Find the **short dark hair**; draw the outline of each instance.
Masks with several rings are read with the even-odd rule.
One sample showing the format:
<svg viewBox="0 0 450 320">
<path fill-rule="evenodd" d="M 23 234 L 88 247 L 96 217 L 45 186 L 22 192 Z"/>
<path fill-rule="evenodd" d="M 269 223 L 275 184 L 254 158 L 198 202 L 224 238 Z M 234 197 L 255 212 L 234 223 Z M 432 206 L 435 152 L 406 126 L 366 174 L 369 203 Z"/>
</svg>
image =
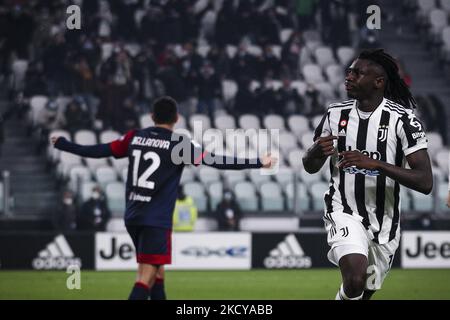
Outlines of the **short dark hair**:
<svg viewBox="0 0 450 320">
<path fill-rule="evenodd" d="M 178 110 L 177 112 L 177 102 L 172 98 L 168 96 L 164 96 L 155 100 L 153 104 L 153 119 L 156 124 L 172 124 L 176 122 Z"/>
</svg>

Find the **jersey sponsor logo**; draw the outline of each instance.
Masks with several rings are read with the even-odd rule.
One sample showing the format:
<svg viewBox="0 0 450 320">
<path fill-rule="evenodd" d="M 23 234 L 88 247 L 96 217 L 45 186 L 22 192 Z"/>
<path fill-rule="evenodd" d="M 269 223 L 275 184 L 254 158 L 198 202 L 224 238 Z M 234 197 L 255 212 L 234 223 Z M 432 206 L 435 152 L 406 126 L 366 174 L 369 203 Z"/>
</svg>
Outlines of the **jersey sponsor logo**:
<svg viewBox="0 0 450 320">
<path fill-rule="evenodd" d="M 421 131 L 422 132 L 418 132 L 412 133 L 412 138 L 417 140 L 425 137 L 425 132 Z"/>
<path fill-rule="evenodd" d="M 130 201 L 136 201 L 147 202 L 151 202 L 152 198 L 151 196 L 146 196 L 142 195 L 132 192 L 131 192 L 128 197 Z"/>
<path fill-rule="evenodd" d="M 277 247 L 270 251 L 269 256 L 264 259 L 264 266 L 269 269 L 284 268 L 310 268 L 312 264 L 310 256 L 306 256 L 300 244 L 294 234 L 289 234 L 285 239 L 277 245 Z"/>
<path fill-rule="evenodd" d="M 75 256 L 65 237 L 61 233 L 61 235 L 56 236 L 54 240 L 46 246 L 47 247 L 39 252 L 37 257 L 32 261 L 32 265 L 34 269 L 43 270 L 56 269 L 60 270 L 62 269 L 66 269 L 68 266 L 75 265 L 81 268 L 81 259 Z"/>
<path fill-rule="evenodd" d="M 381 125 L 378 131 L 378 139 L 381 143 L 382 142 L 386 141 L 388 134 L 388 126 L 386 125 Z"/>
<path fill-rule="evenodd" d="M 380 152 L 376 151 L 361 150 L 355 149 L 353 150 L 355 151 L 357 151 L 363 154 L 364 155 L 369 157 L 375 160 L 379 160 L 381 159 L 381 155 Z M 347 148 L 348 151 L 352 151 L 353 149 L 351 148 L 353 147 L 349 146 Z"/>
<path fill-rule="evenodd" d="M 342 127 L 343 127 L 347 126 L 347 122 L 348 124 L 347 120 L 344 119 L 340 121 L 339 125 Z"/>
<path fill-rule="evenodd" d="M 378 170 L 361 169 L 354 166 L 350 167 L 348 167 L 343 169 L 344 172 L 350 174 L 362 174 L 368 176 L 377 176 L 380 174 Z"/>
</svg>

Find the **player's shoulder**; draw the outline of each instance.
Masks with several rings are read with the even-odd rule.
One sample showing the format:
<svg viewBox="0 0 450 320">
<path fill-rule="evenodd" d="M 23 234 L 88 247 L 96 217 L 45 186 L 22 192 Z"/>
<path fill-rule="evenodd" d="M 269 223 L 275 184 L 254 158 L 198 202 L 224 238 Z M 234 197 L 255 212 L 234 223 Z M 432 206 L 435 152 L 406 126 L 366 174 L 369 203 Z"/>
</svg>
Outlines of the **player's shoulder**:
<svg viewBox="0 0 450 320">
<path fill-rule="evenodd" d="M 352 100 L 348 100 L 340 102 L 333 103 L 329 104 L 328 109 L 329 111 L 333 110 L 337 110 L 351 108 L 354 106 L 355 102 L 355 101 L 353 98 Z"/>
<path fill-rule="evenodd" d="M 400 118 L 409 116 L 412 114 L 414 114 L 412 109 L 406 107 L 400 104 L 388 99 L 385 99 L 384 109 L 394 115 Z"/>
</svg>

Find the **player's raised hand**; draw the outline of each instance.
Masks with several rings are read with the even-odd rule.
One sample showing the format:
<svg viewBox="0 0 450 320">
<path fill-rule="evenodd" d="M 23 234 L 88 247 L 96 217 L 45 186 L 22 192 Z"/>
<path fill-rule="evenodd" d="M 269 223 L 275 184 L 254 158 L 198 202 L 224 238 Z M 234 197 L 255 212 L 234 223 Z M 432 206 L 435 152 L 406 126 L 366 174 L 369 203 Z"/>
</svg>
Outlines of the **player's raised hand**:
<svg viewBox="0 0 450 320">
<path fill-rule="evenodd" d="M 61 137 L 58 136 L 54 136 L 50 138 L 52 145 L 55 145 L 56 141 Z"/>
<path fill-rule="evenodd" d="M 277 163 L 278 159 L 279 158 L 274 157 L 269 153 L 262 157 L 261 162 L 263 166 L 263 168 L 272 168 Z"/>
<path fill-rule="evenodd" d="M 311 155 L 316 158 L 325 158 L 332 155 L 336 152 L 336 150 L 334 146 L 334 141 L 338 138 L 337 136 L 329 135 L 330 136 L 320 137 L 316 139 L 314 143 L 310 149 Z"/>
</svg>

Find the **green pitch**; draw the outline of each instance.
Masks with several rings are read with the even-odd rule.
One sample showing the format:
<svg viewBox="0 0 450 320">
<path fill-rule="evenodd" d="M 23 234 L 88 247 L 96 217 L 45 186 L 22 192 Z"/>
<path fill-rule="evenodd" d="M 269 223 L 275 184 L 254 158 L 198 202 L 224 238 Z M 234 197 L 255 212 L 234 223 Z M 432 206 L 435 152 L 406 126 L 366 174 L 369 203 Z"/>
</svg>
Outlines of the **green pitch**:
<svg viewBox="0 0 450 320">
<path fill-rule="evenodd" d="M 296 300 L 307 299 L 333 299 L 340 284 L 340 275 L 338 269 L 318 269 L 314 270 L 208 271 L 166 271 L 166 288 L 169 299 L 228 299 L 232 300 L 251 299 L 292 299 Z M 134 272 L 81 271 L 81 290 L 68 290 L 66 286 L 67 273 L 54 271 L 0 271 L 0 299 L 126 299 L 134 280 Z M 383 289 L 375 295 L 373 299 L 450 299 L 450 269 L 430 270 L 408 270 L 394 269 L 390 273 L 385 282 Z"/>
</svg>

